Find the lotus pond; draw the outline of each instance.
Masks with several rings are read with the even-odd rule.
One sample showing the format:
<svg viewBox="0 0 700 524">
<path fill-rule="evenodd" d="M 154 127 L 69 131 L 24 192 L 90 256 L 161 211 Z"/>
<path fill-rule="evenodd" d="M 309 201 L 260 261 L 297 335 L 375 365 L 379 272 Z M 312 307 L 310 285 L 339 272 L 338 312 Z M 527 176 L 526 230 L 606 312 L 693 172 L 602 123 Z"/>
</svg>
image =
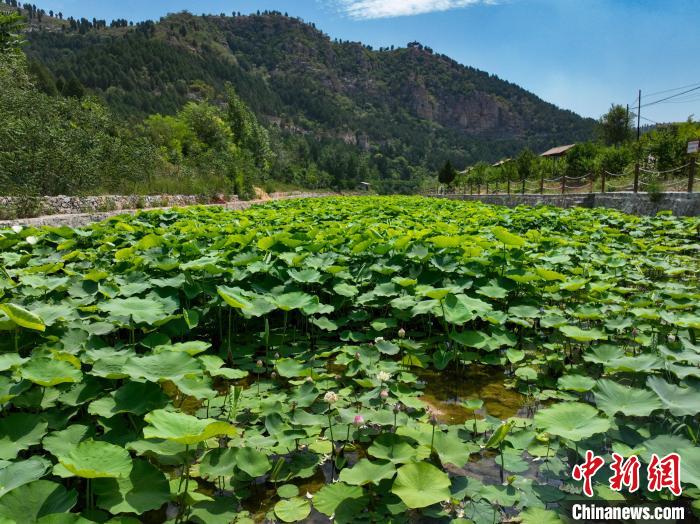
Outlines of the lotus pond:
<svg viewBox="0 0 700 524">
<path fill-rule="evenodd" d="M 274 202 L 239 213 L 204 207 L 119 217 L 81 229 L 59 227 L 0 229 L 0 523 L 297 522 L 560 522 L 566 500 L 581 499 L 582 483 L 571 477 L 589 449 L 610 461 L 612 453 L 639 457 L 645 469 L 653 454 L 680 453 L 683 503 L 700 508 L 700 302 L 700 220 L 660 216 L 640 218 L 602 209 L 507 208 L 430 199 L 365 197 Z M 664 501 L 678 498 L 667 491 L 612 491 L 603 470 L 593 480 L 594 500 Z"/>
</svg>

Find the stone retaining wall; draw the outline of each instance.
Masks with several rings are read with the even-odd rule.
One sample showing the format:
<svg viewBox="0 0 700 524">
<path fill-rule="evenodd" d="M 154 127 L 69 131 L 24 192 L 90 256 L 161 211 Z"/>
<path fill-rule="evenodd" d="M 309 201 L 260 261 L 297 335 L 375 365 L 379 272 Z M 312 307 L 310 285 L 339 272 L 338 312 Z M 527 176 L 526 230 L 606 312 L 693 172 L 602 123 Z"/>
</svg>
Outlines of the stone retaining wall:
<svg viewBox="0 0 700 524">
<path fill-rule="evenodd" d="M 521 205 L 533 206 L 548 205 L 565 208 L 574 207 L 594 208 L 598 207 L 616 209 L 628 214 L 641 215 L 654 215 L 662 211 L 670 211 L 677 216 L 700 216 L 700 193 L 669 193 L 657 194 L 622 192 L 614 193 L 588 193 L 563 195 L 559 194 L 549 194 L 541 195 L 537 194 L 459 195 L 432 195 L 438 198 L 445 198 L 457 200 L 476 201 L 510 207 Z"/>
<path fill-rule="evenodd" d="M 30 226 L 59 226 L 80 227 L 95 222 L 101 221 L 113 216 L 124 214 L 134 214 L 140 210 L 157 209 L 172 207 L 181 207 L 204 204 L 209 205 L 220 205 L 232 210 L 245 209 L 253 205 L 275 200 L 329 196 L 332 193 L 294 192 L 287 193 L 271 193 L 268 198 L 258 200 L 244 201 L 240 200 L 236 197 L 227 201 L 206 204 L 200 197 L 194 196 L 175 195 L 142 197 L 120 196 L 96 197 L 43 197 L 38 200 L 54 205 L 59 201 L 58 208 L 48 208 L 61 210 L 74 209 L 81 209 L 81 212 L 55 212 L 32 218 L 5 220 L 0 220 L 0 227 L 10 227 L 15 225 Z M 8 200 L 12 197 L 0 197 L 0 206 L 13 204 L 18 199 Z M 68 199 L 68 203 L 64 203 L 62 199 Z"/>
<path fill-rule="evenodd" d="M 0 196 L 0 210 L 6 210 L 6 214 L 16 212 L 21 214 L 30 213 L 36 216 L 47 215 L 64 215 L 86 213 L 100 213 L 125 209 L 136 209 L 158 207 L 187 206 L 209 203 L 208 198 L 192 195 L 112 195 L 77 197 L 77 196 L 61 196 L 31 197 L 6 197 Z"/>
</svg>

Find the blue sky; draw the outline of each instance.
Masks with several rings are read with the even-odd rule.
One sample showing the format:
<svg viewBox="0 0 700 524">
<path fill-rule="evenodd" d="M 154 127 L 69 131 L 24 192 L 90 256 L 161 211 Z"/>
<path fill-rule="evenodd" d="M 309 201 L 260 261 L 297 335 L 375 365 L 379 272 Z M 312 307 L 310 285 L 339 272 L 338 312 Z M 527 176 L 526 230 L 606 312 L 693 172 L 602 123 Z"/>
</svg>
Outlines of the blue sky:
<svg viewBox="0 0 700 524">
<path fill-rule="evenodd" d="M 681 87 L 700 85 L 700 12 L 696 0 L 293 0 L 204 0 L 198 1 L 166 0 L 40 0 L 37 5 L 69 15 L 101 18 L 156 19 L 169 12 L 187 9 L 194 13 L 249 12 L 268 9 L 279 10 L 312 22 L 332 37 L 362 42 L 376 46 L 403 45 L 416 40 L 463 63 L 484 70 L 522 86 L 556 105 L 597 119 L 613 103 L 635 103 L 638 89 L 642 89 L 645 103 L 664 98 L 668 93 L 655 93 Z M 643 109 L 642 116 L 655 121 L 685 120 L 691 114 L 700 120 L 700 90 L 675 100 Z"/>
</svg>

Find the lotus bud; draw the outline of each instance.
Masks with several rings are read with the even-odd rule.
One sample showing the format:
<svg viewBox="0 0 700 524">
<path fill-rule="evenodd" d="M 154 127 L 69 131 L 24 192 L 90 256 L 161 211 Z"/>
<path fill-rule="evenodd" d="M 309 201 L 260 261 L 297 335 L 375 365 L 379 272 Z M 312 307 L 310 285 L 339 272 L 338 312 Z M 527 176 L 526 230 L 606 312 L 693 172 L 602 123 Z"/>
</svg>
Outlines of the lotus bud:
<svg viewBox="0 0 700 524">
<path fill-rule="evenodd" d="M 329 391 L 324 396 L 324 401 L 330 405 L 335 404 L 338 400 L 338 396 L 335 392 Z"/>
<path fill-rule="evenodd" d="M 310 376 L 305 379 L 305 381 L 308 383 L 313 383 L 314 381 L 312 377 Z"/>
<path fill-rule="evenodd" d="M 374 341 L 376 343 L 374 344 L 384 341 L 384 338 L 382 337 L 376 337 Z"/>
<path fill-rule="evenodd" d="M 391 375 L 388 373 L 384 371 L 380 371 L 377 375 L 378 380 L 383 383 L 387 382 L 391 379 Z"/>
<path fill-rule="evenodd" d="M 382 400 L 386 400 L 389 396 L 389 394 L 388 390 L 385 389 L 380 392 L 380 397 Z"/>
<path fill-rule="evenodd" d="M 280 355 L 277 351 L 274 356 L 275 359 L 278 360 L 282 357 Z"/>
<path fill-rule="evenodd" d="M 668 337 L 668 341 L 672 343 L 676 341 L 676 336 L 673 334 L 669 334 Z"/>
<path fill-rule="evenodd" d="M 438 423 L 438 419 L 436 415 L 437 414 L 431 414 L 430 419 L 430 424 L 434 426 L 436 426 Z"/>
<path fill-rule="evenodd" d="M 356 415 L 354 418 L 353 424 L 357 427 L 359 427 L 363 425 L 365 421 L 362 415 Z"/>
<path fill-rule="evenodd" d="M 632 335 L 632 337 L 636 338 L 638 336 L 639 330 L 638 332 L 637 328 L 633 328 L 631 333 Z"/>
<path fill-rule="evenodd" d="M 258 360 L 256 364 L 256 365 L 258 368 L 262 368 L 264 365 L 264 364 L 262 360 Z"/>
<path fill-rule="evenodd" d="M 360 359 L 360 353 L 358 352 L 356 352 L 354 356 L 355 359 L 358 360 Z"/>
<path fill-rule="evenodd" d="M 400 339 L 404 339 L 406 335 L 406 333 L 405 329 L 401 328 L 398 332 L 398 336 Z"/>
<path fill-rule="evenodd" d="M 277 378 L 277 373 L 273 371 L 271 374 L 271 377 L 273 380 Z"/>
<path fill-rule="evenodd" d="M 398 403 L 394 404 L 393 409 L 394 413 L 397 414 L 401 412 L 402 410 L 402 405 L 400 402 L 396 402 Z"/>
</svg>

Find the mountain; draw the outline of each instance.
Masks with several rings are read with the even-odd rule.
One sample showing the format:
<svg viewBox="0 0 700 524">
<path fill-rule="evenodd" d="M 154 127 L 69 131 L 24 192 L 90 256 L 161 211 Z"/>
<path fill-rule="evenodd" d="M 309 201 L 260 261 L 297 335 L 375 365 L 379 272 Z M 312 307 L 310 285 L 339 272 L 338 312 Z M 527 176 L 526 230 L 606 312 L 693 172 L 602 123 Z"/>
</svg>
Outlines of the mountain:
<svg viewBox="0 0 700 524">
<path fill-rule="evenodd" d="M 133 25 L 118 20 L 112 28 L 99 21 L 70 21 L 44 16 L 41 23 L 34 19 L 28 34 L 27 56 L 45 65 L 54 77 L 64 82 L 74 78 L 101 97 L 121 116 L 136 120 L 153 113 L 173 114 L 191 99 L 217 98 L 229 82 L 265 125 L 282 135 L 305 137 L 309 148 L 318 142 L 341 141 L 373 156 L 434 170 L 448 158 L 459 167 L 481 160 L 496 160 L 528 146 L 537 151 L 563 143 L 571 143 L 592 138 L 594 122 L 546 102 L 521 87 L 474 68 L 464 66 L 414 41 L 405 48 L 374 50 L 359 43 L 333 40 L 310 24 L 277 12 L 267 12 L 248 16 L 196 16 L 186 13 L 170 14 L 157 22 L 149 21 Z"/>
</svg>

